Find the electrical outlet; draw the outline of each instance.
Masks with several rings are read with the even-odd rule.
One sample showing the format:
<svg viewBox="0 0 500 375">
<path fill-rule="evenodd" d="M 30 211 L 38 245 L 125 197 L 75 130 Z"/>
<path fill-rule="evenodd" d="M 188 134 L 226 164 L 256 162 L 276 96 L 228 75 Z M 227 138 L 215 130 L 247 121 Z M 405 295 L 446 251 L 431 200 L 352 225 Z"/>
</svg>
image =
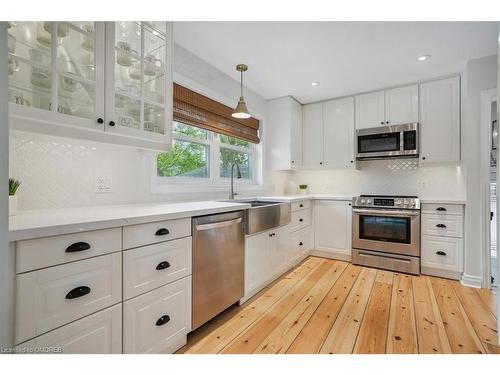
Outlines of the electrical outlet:
<svg viewBox="0 0 500 375">
<path fill-rule="evenodd" d="M 95 178 L 95 193 L 111 193 L 112 191 L 112 176 L 110 175 L 96 175 Z"/>
</svg>

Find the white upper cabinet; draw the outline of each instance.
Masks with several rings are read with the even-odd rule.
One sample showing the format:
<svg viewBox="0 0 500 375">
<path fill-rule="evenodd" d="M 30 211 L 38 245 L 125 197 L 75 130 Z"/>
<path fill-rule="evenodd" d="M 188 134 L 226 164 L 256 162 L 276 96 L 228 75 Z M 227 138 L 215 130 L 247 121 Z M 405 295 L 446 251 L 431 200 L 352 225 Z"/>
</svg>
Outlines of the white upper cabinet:
<svg viewBox="0 0 500 375">
<path fill-rule="evenodd" d="M 424 83 L 420 85 L 421 99 L 421 149 L 420 158 L 423 163 L 444 162 L 460 162 L 460 78 L 459 76 L 446 79 Z"/>
<path fill-rule="evenodd" d="M 333 100 L 323 103 L 324 137 L 324 165 L 328 168 L 346 168 L 354 165 L 354 97 L 349 97 L 343 99 Z"/>
<path fill-rule="evenodd" d="M 322 103 L 316 103 L 303 106 L 303 166 L 307 168 L 319 168 L 323 166 L 323 141 L 324 137 L 323 130 L 323 107 Z"/>
<path fill-rule="evenodd" d="M 412 85 L 403 87 L 360 95 L 356 96 L 356 129 L 360 129 L 371 128 L 379 126 L 395 125 L 414 122 L 418 122 L 418 85 Z"/>
<path fill-rule="evenodd" d="M 418 122 L 418 85 L 414 85 L 398 88 L 385 91 L 385 121 L 386 125 L 393 125 Z"/>
<path fill-rule="evenodd" d="M 269 168 L 276 170 L 284 170 L 296 168 L 302 166 L 302 105 L 290 97 L 276 99 L 268 102 L 268 121 L 267 132 L 268 142 Z"/>
<path fill-rule="evenodd" d="M 356 104 L 356 129 L 361 129 L 377 127 L 385 124 L 384 93 L 385 92 L 382 91 L 355 96 Z"/>
<path fill-rule="evenodd" d="M 134 146 L 158 150 L 168 149 L 170 144 L 170 127 L 172 116 L 172 23 L 159 22 L 48 22 L 9 22 L 9 94 L 11 126 L 17 129 Z"/>
</svg>

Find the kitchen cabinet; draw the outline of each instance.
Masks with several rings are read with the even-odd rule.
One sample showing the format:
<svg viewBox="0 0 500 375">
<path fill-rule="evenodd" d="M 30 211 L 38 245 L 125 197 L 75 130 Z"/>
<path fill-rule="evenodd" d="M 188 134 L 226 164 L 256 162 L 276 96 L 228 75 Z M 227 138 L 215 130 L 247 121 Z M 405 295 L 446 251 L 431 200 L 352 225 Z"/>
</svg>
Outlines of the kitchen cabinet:
<svg viewBox="0 0 500 375">
<path fill-rule="evenodd" d="M 172 115 L 172 23 L 157 22 L 10 22 L 8 31 L 9 45 L 9 111 L 11 127 L 17 129 L 140 147 L 158 150 L 168 149 L 170 142 L 170 126 Z"/>
<path fill-rule="evenodd" d="M 354 165 L 355 156 L 354 155 L 354 99 L 351 97 L 329 101 L 323 103 L 324 139 L 324 147 L 323 145 L 324 155 L 323 160 L 325 168 L 348 168 Z"/>
<path fill-rule="evenodd" d="M 464 209 L 463 205 L 451 204 L 438 204 L 423 204 L 421 210 L 421 272 L 425 274 L 461 280 L 463 269 L 464 248 L 463 250 L 464 220 Z"/>
<path fill-rule="evenodd" d="M 378 92 L 371 93 L 355 96 L 356 108 L 356 129 L 360 129 L 371 128 L 385 124 L 384 94 L 383 90 Z"/>
<path fill-rule="evenodd" d="M 310 168 L 319 168 L 323 166 L 323 144 L 324 140 L 323 127 L 323 107 L 322 103 L 316 103 L 303 106 L 303 167 Z"/>
<path fill-rule="evenodd" d="M 321 255 L 343 260 L 350 260 L 351 256 L 352 228 L 352 210 L 351 203 L 347 201 L 323 200 L 316 200 L 314 211 L 314 245 L 312 254 Z"/>
<path fill-rule="evenodd" d="M 302 165 L 302 105 L 290 96 L 269 101 L 268 106 L 267 131 L 266 135 L 268 139 L 269 168 L 276 170 L 286 170 L 298 168 Z"/>
<path fill-rule="evenodd" d="M 421 95 L 420 100 L 421 122 L 420 126 L 421 136 L 421 148 L 420 159 L 423 164 L 438 162 L 452 162 L 456 163 L 460 161 L 460 77 L 457 76 L 449 78 L 420 84 L 420 91 Z"/>
<path fill-rule="evenodd" d="M 394 125 L 407 123 L 418 122 L 418 85 L 412 85 L 403 87 L 360 95 L 356 96 L 356 129 L 362 129 L 371 128 L 379 126 Z"/>
<path fill-rule="evenodd" d="M 304 121 L 303 142 L 303 166 L 306 168 L 344 168 L 354 166 L 354 108 L 353 97 L 346 98 L 328 101 L 328 102 L 305 105 L 303 109 Z"/>
</svg>

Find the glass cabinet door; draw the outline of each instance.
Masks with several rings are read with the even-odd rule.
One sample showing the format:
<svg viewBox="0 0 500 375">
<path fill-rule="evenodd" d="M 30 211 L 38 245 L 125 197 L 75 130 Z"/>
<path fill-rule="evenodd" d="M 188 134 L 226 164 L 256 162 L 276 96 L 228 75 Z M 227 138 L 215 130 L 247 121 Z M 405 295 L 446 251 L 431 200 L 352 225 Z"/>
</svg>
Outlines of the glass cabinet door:
<svg viewBox="0 0 500 375">
<path fill-rule="evenodd" d="M 113 114 L 112 119 L 115 125 L 113 131 L 133 135 L 142 134 L 141 137 L 150 138 L 161 137 L 171 130 L 166 118 L 167 99 L 171 90 L 170 64 L 167 60 L 172 42 L 167 29 L 167 22 L 139 22 L 139 21 L 109 23 L 107 33 L 112 34 L 107 36 L 107 42 L 113 41 L 114 45 L 112 60 L 113 64 L 112 71 L 108 65 L 108 79 L 112 72 L 113 81 L 107 81 L 112 87 L 112 95 L 107 102 L 113 105 L 111 110 Z"/>
<path fill-rule="evenodd" d="M 10 22 L 8 31 L 9 75 L 9 101 L 22 106 L 31 107 L 95 122 L 96 118 L 103 116 L 104 106 L 103 52 L 98 50 L 103 47 L 104 35 L 104 25 L 94 22 Z M 84 121 L 88 125 L 90 121 Z"/>
</svg>

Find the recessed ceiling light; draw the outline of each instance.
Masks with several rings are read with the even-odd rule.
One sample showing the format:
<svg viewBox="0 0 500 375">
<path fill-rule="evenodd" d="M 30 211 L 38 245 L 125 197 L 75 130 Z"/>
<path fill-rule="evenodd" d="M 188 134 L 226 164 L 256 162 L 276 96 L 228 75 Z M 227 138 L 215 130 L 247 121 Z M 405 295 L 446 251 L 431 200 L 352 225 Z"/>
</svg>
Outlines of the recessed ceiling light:
<svg viewBox="0 0 500 375">
<path fill-rule="evenodd" d="M 430 55 L 423 55 L 419 57 L 418 58 L 417 60 L 421 62 L 427 60 L 432 56 Z"/>
<path fill-rule="evenodd" d="M 319 84 L 319 82 L 312 82 L 311 85 L 314 86 L 318 86 Z"/>
</svg>

